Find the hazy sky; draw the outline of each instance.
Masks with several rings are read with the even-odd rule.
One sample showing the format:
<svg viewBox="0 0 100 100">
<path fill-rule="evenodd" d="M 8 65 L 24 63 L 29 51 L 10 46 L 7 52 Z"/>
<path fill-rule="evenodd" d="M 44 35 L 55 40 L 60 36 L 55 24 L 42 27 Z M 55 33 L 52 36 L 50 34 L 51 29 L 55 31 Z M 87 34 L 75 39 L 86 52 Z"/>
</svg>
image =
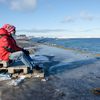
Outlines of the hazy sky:
<svg viewBox="0 0 100 100">
<path fill-rule="evenodd" d="M 0 0 L 0 28 L 3 24 L 7 23 L 15 25 L 18 31 L 17 33 L 19 34 L 24 33 L 28 35 L 42 36 L 57 37 L 100 37 L 100 0 Z"/>
</svg>

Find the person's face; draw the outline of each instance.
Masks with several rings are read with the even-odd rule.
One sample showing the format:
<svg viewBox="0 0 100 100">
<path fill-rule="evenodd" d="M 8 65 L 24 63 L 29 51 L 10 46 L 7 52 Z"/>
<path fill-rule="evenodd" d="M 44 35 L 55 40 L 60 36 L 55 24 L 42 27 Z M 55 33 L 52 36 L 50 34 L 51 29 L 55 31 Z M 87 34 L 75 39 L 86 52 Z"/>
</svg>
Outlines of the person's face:
<svg viewBox="0 0 100 100">
<path fill-rule="evenodd" d="M 15 35 L 16 34 L 16 30 L 15 29 L 10 33 L 13 34 Z"/>
<path fill-rule="evenodd" d="M 16 34 L 16 30 L 14 28 L 13 34 Z"/>
</svg>

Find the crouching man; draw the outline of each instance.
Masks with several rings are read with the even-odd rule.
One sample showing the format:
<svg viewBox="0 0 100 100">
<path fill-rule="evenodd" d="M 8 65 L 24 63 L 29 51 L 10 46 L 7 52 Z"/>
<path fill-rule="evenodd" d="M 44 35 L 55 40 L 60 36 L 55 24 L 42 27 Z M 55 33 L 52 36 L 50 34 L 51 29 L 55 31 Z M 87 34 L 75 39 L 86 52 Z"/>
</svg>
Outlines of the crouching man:
<svg viewBox="0 0 100 100">
<path fill-rule="evenodd" d="M 35 68 L 38 69 L 42 69 L 40 67 L 35 65 L 33 61 L 29 55 L 29 51 L 26 50 L 22 48 L 17 45 L 15 39 L 14 38 L 16 31 L 16 30 L 15 26 L 9 24 L 5 24 L 1 29 L 0 27 L 0 60 L 4 61 L 9 62 L 13 60 L 20 60 L 26 65 L 24 66 L 30 67 L 31 70 Z"/>
</svg>

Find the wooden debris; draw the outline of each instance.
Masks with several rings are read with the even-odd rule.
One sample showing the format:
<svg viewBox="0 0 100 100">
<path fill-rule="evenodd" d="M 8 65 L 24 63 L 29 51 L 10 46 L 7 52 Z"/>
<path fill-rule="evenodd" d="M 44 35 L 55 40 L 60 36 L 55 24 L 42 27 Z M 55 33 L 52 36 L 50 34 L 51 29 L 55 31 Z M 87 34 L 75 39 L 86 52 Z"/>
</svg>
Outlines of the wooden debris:
<svg viewBox="0 0 100 100">
<path fill-rule="evenodd" d="M 1 67 L 0 70 L 7 70 L 8 72 L 8 73 L 12 74 L 17 72 L 18 71 L 23 71 L 24 74 L 27 74 L 28 72 L 28 67 L 6 67 L 8 68 L 4 67 Z"/>
</svg>

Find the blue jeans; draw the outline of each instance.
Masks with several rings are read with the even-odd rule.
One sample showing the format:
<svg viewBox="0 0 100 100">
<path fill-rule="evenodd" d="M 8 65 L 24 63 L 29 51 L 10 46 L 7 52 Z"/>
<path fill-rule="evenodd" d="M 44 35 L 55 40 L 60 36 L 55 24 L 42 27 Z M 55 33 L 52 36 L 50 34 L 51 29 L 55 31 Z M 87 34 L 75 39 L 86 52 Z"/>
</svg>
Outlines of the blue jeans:
<svg viewBox="0 0 100 100">
<path fill-rule="evenodd" d="M 31 68 L 32 70 L 34 66 L 35 66 L 32 59 L 29 55 L 26 55 L 23 51 L 19 51 L 17 52 L 11 53 L 9 59 L 12 60 L 21 60 L 25 65 L 26 66 Z"/>
</svg>

